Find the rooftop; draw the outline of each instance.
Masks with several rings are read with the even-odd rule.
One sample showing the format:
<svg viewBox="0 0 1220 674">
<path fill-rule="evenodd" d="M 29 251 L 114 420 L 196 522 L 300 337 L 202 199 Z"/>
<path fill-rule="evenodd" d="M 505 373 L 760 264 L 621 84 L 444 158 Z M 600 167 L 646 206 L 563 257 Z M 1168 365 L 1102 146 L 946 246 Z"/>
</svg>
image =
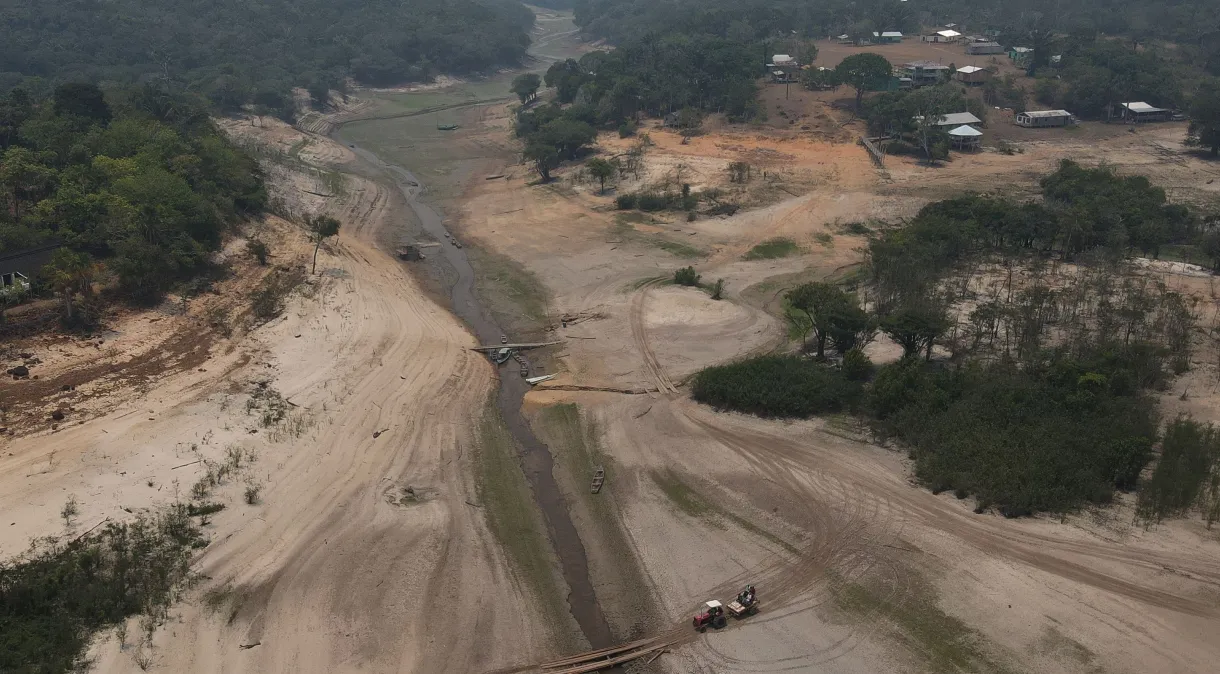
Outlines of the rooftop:
<svg viewBox="0 0 1220 674">
<path fill-rule="evenodd" d="M 960 37 L 962 34 L 954 30 L 944 30 L 936 32 L 936 34 L 942 37 Z"/>
<path fill-rule="evenodd" d="M 1141 113 L 1163 112 L 1167 111 L 1165 109 L 1153 107 L 1145 102 L 1128 102 L 1120 104 L 1126 109 L 1132 112 Z"/>
<path fill-rule="evenodd" d="M 983 135 L 984 133 L 968 125 L 963 125 L 948 131 L 949 136 L 966 137 L 978 137 Z"/>
<path fill-rule="evenodd" d="M 995 47 L 1002 47 L 998 42 L 990 41 L 976 41 L 972 42 L 970 46 Z"/>
<path fill-rule="evenodd" d="M 896 31 L 888 31 L 886 32 L 882 32 L 881 35 L 883 37 L 899 37 L 899 38 L 903 37 L 903 33 Z"/>
<path fill-rule="evenodd" d="M 1012 50 L 1017 53 L 1031 53 L 1034 51 L 1032 48 L 1022 47 L 1013 47 Z"/>
<path fill-rule="evenodd" d="M 916 69 L 916 68 L 923 69 L 944 69 L 946 70 L 950 67 L 934 61 L 916 61 L 912 62 L 904 63 L 904 67 Z"/>
<path fill-rule="evenodd" d="M 973 66 L 968 65 L 957 69 L 957 72 L 969 74 L 979 72 L 984 70 L 984 68 Z"/>
<path fill-rule="evenodd" d="M 1058 110 L 1027 111 L 1021 114 L 1023 114 L 1028 117 L 1033 118 L 1043 118 L 1066 117 L 1070 117 L 1071 113 L 1065 110 L 1060 109 Z"/>
<path fill-rule="evenodd" d="M 973 124 L 978 124 L 982 121 L 970 112 L 961 112 L 959 113 L 952 113 L 942 116 L 941 120 L 937 126 L 953 126 Z"/>
<path fill-rule="evenodd" d="M 792 56 L 785 54 L 775 54 L 772 58 L 772 63 L 778 63 L 789 62 L 794 60 Z"/>
</svg>

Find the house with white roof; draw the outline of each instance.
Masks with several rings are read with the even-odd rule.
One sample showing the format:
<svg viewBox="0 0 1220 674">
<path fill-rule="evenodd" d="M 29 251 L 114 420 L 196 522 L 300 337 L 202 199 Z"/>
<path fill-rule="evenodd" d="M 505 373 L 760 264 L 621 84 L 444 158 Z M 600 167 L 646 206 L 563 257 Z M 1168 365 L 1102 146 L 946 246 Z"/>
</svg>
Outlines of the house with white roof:
<svg viewBox="0 0 1220 674">
<path fill-rule="evenodd" d="M 1145 102 L 1126 102 L 1119 105 L 1121 117 L 1126 120 L 1135 123 L 1162 121 L 1167 121 L 1172 117 L 1172 110 L 1152 106 Z"/>
<path fill-rule="evenodd" d="M 946 29 L 930 34 L 921 36 L 921 40 L 925 42 L 944 43 L 949 43 L 956 42 L 963 36 L 960 32 L 950 29 Z"/>
</svg>

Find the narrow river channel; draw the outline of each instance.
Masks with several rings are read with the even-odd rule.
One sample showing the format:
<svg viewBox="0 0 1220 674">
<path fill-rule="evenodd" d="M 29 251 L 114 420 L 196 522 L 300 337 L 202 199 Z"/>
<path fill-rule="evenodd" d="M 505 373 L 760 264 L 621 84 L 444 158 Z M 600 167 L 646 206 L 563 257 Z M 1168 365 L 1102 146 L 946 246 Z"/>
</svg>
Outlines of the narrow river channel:
<svg viewBox="0 0 1220 674">
<path fill-rule="evenodd" d="M 571 614 L 593 648 L 612 646 L 610 629 L 595 595 L 589 573 L 586 551 L 574 525 L 553 473 L 554 460 L 549 448 L 536 437 L 522 413 L 523 398 L 531 386 L 516 373 L 517 364 L 511 360 L 500 368 L 497 409 L 520 449 L 523 468 L 545 522 L 565 579 L 571 591 L 568 601 Z M 498 344 L 504 332 L 475 293 L 475 273 L 465 251 L 443 242 L 439 249 L 433 248 L 457 275 L 449 290 L 453 312 L 469 326 L 482 344 Z M 332 134 L 336 140 L 350 146 L 357 155 L 379 169 L 396 184 L 424 230 L 438 241 L 447 242 L 447 232 L 442 214 L 426 201 L 427 187 L 407 169 L 383 159 L 376 148 L 361 147 L 345 136 L 341 125 Z M 535 60 L 533 69 L 545 68 L 557 56 L 541 52 L 558 37 L 570 34 L 566 32 L 554 32 L 537 37 L 530 51 Z M 511 78 L 496 77 L 504 80 L 503 91 L 481 87 L 489 98 L 465 102 L 463 106 L 501 103 Z"/>
</svg>

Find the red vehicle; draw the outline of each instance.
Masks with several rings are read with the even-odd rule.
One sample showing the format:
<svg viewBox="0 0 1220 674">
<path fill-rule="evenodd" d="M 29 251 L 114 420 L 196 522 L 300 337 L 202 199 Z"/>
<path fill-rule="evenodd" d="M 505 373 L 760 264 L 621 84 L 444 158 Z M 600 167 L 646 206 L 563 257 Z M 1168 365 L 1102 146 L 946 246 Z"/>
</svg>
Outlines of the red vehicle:
<svg viewBox="0 0 1220 674">
<path fill-rule="evenodd" d="M 709 626 L 715 629 L 720 629 L 726 626 L 727 620 L 724 608 L 720 601 L 716 600 L 710 600 L 704 603 L 702 611 L 694 616 L 693 621 L 693 627 L 700 632 L 705 632 Z"/>
</svg>

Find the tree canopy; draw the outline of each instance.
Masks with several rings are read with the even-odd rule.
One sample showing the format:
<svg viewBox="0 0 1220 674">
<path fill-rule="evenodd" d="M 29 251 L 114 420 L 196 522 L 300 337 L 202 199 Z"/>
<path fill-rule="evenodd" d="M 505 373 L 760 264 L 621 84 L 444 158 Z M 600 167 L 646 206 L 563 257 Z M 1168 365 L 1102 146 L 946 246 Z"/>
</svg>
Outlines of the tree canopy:
<svg viewBox="0 0 1220 674">
<path fill-rule="evenodd" d="M 376 86 L 423 80 L 439 73 L 467 73 L 521 62 L 534 16 L 520 4 L 509 0 L 321 0 L 112 0 L 101 2 L 70 0 L 9 0 L 0 10 L 0 91 L 21 84 L 34 91 L 41 82 L 102 82 L 135 83 L 153 80 L 170 80 L 202 93 L 224 110 L 251 102 L 282 111 L 291 110 L 291 86 L 342 88 L 345 77 Z"/>
<path fill-rule="evenodd" d="M 888 60 L 878 54 L 866 52 L 852 55 L 847 57 L 835 67 L 835 75 L 836 81 L 853 87 L 856 91 L 855 109 L 859 112 L 863 95 L 868 86 L 891 75 L 893 69 Z"/>
<path fill-rule="evenodd" d="M 1188 144 L 1205 148 L 1209 151 L 1212 157 L 1220 156 L 1220 80 L 1211 80 L 1201 87 L 1190 106 L 1190 116 L 1191 120 L 1187 140 Z"/>
<path fill-rule="evenodd" d="M 71 249 L 105 261 L 127 291 L 138 296 L 152 296 L 175 281 L 200 270 L 219 243 L 222 231 L 243 216 L 261 212 L 267 199 L 256 162 L 231 146 L 211 123 L 200 101 L 169 95 L 150 86 L 113 96 L 104 96 L 94 85 L 64 84 L 47 100 L 37 101 L 18 88 L 0 99 L 0 250 L 14 250 L 49 242 L 61 242 Z M 63 257 L 62 278 L 71 278 L 88 263 L 82 259 Z M 81 292 L 80 283 L 63 281 L 64 290 Z"/>
</svg>

